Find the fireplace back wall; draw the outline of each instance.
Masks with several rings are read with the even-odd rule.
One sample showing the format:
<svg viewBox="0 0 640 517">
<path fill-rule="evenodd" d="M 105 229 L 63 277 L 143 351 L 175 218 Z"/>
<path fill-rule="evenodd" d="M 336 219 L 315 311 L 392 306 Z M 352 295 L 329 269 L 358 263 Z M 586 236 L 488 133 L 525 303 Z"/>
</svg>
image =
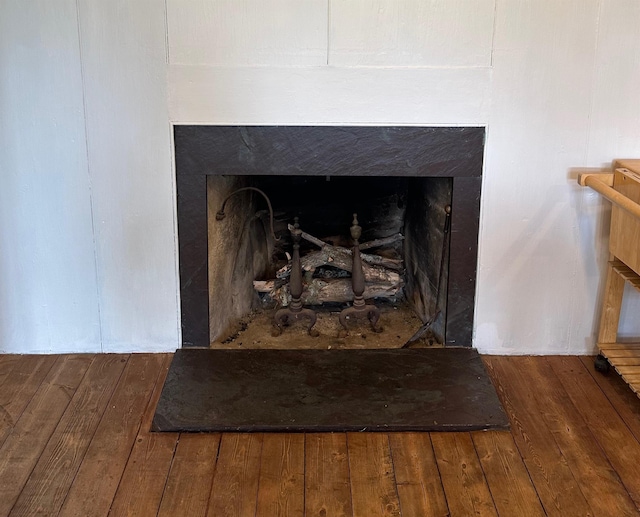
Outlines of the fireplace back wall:
<svg viewBox="0 0 640 517">
<path fill-rule="evenodd" d="M 484 128 L 377 127 L 175 126 L 174 132 L 177 180 L 182 329 L 183 346 L 209 346 L 209 312 L 217 309 L 209 306 L 207 267 L 207 176 L 258 176 L 273 175 L 294 176 L 393 176 L 452 179 L 451 195 L 452 209 L 447 308 L 445 339 L 447 345 L 471 346 L 473 325 L 480 197 L 484 136 Z"/>
</svg>

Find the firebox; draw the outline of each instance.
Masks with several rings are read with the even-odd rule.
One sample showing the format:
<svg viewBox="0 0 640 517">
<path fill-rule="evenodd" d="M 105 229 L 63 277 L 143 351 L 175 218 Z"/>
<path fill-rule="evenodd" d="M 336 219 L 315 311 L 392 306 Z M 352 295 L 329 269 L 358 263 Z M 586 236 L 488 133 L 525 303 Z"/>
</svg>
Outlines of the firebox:
<svg viewBox="0 0 640 517">
<path fill-rule="evenodd" d="M 317 247 L 325 242 L 330 249 L 349 250 L 352 244 L 349 231 L 355 213 L 362 230 L 361 243 L 384 243 L 369 260 L 383 263 L 388 269 L 375 265 L 385 278 L 368 284 L 366 293 L 371 302 L 392 312 L 399 307 L 414 313 L 416 329 L 428 322 L 436 339 L 448 346 L 472 346 L 472 341 L 484 128 L 413 127 L 271 126 L 174 126 L 175 143 L 182 333 L 183 347 L 209 347 L 211 343 L 228 339 L 240 322 L 257 309 L 269 312 L 287 302 L 286 268 L 291 251 L 291 226 L 296 220 L 307 239 L 301 246 L 306 263 L 317 262 L 305 272 L 305 304 L 334 320 L 341 307 L 350 303 L 349 274 L 323 258 Z M 216 214 L 229 194 L 225 221 L 216 220 Z M 273 205 L 269 212 L 264 193 Z"/>
</svg>

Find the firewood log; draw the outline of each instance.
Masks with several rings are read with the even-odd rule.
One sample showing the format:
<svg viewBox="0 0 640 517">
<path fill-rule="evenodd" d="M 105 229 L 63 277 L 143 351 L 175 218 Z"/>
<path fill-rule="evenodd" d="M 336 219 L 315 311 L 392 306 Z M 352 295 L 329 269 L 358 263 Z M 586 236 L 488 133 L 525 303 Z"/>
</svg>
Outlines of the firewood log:
<svg viewBox="0 0 640 517">
<path fill-rule="evenodd" d="M 353 293 L 350 279 L 324 279 L 314 278 L 310 283 L 306 284 L 302 296 L 302 302 L 307 305 L 319 305 L 330 302 L 345 303 L 353 300 Z M 401 294 L 403 283 L 401 279 L 398 283 L 385 282 L 369 283 L 365 286 L 364 299 L 370 299 L 375 298 L 394 299 Z M 254 281 L 254 288 L 259 292 L 268 294 L 282 305 L 288 305 L 291 299 L 290 293 L 287 285 L 276 288 L 274 279 L 267 281 Z"/>
<path fill-rule="evenodd" d="M 301 258 L 301 264 L 303 271 L 312 271 L 321 266 L 333 266 L 351 272 L 352 270 L 352 259 L 351 250 L 343 248 L 326 245 L 321 250 L 312 252 L 307 254 Z M 402 269 L 402 261 L 393 259 L 388 259 L 378 256 L 361 254 L 363 261 L 363 271 L 366 282 L 389 281 L 394 284 L 399 280 L 400 275 L 397 271 Z M 290 273 L 290 264 L 289 263 L 277 272 L 276 277 L 282 279 L 288 277 Z M 365 261 L 365 257 L 370 258 L 369 262 L 374 262 L 374 265 Z"/>
<path fill-rule="evenodd" d="M 325 252 L 330 256 L 342 255 L 342 262 L 346 265 L 351 263 L 352 248 L 331 245 L 303 231 L 301 237 L 321 248 L 321 252 Z M 371 254 L 361 253 L 362 262 L 374 265 L 380 265 L 393 270 L 402 270 L 403 266 L 403 261 L 399 259 L 393 259 Z M 405 238 L 400 233 L 389 237 L 375 240 L 360 244 L 360 250 L 387 245 Z M 288 224 L 289 230 L 293 230 L 293 226 Z M 351 266 L 342 269 L 351 270 Z"/>
</svg>

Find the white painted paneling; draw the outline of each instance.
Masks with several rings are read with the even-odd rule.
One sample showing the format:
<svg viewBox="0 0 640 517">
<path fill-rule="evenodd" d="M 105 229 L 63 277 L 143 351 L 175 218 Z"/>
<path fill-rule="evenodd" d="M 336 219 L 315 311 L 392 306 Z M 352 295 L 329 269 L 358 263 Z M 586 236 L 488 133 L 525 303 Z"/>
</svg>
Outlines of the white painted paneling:
<svg viewBox="0 0 640 517">
<path fill-rule="evenodd" d="M 0 2 L 0 351 L 100 351 L 100 312 L 105 351 L 170 350 L 179 345 L 173 183 L 169 121 L 203 124 L 358 124 L 489 125 L 484 180 L 475 345 L 485 353 L 582 353 L 592 350 L 602 287 L 601 270 L 606 259 L 607 205 L 595 194 L 576 186 L 573 167 L 606 165 L 615 157 L 640 157 L 640 37 L 637 30 L 640 8 L 635 0 L 502 0 L 472 0 L 394 2 L 379 0 L 270 0 L 266 3 L 195 0 L 80 0 Z M 637 335 L 639 297 L 624 305 L 623 332 Z M 92 200 L 96 243 L 93 247 Z M 495 44 L 491 49 L 495 11 Z"/>
<path fill-rule="evenodd" d="M 588 160 L 591 165 L 609 166 L 612 158 L 640 157 L 640 33 L 638 29 L 640 22 L 640 3 L 635 0 L 602 0 L 600 23 L 593 80 L 593 108 L 590 127 L 590 135 Z"/>
<path fill-rule="evenodd" d="M 190 67 L 173 65 L 169 69 L 169 108 L 171 120 L 177 123 L 262 124 L 380 124 L 483 125 L 487 121 L 489 102 L 489 90 L 491 70 L 487 68 L 461 69 L 363 69 L 324 67 L 302 68 L 254 68 Z"/>
<path fill-rule="evenodd" d="M 327 65 L 327 23 L 328 9 L 327 0 L 264 0 L 259 2 L 248 0 L 167 0 L 169 55 L 171 64 L 246 66 L 244 65 L 295 66 Z"/>
<path fill-rule="evenodd" d="M 570 0 L 559 2 L 552 0 L 499 0 L 497 6 L 492 101 L 483 194 L 475 344 L 481 351 L 491 353 L 582 353 L 593 348 L 594 292 L 587 287 L 589 272 L 582 268 L 577 228 L 583 215 L 578 208 L 584 193 L 570 173 L 571 168 L 584 163 L 586 159 L 599 0 Z"/>
<path fill-rule="evenodd" d="M 489 66 L 491 62 L 491 50 L 494 20 L 494 0 L 411 0 L 407 1 L 385 0 L 355 1 L 349 0 L 330 0 L 329 64 L 337 66 L 453 66 Z"/>
<path fill-rule="evenodd" d="M 90 169 L 93 191 L 104 350 L 128 351 L 135 350 L 159 351 L 173 349 L 179 345 L 178 329 L 177 283 L 175 266 L 173 177 L 171 169 L 171 145 L 166 103 L 166 62 L 164 0 L 113 1 L 97 0 L 79 0 L 79 15 L 86 102 L 86 117 Z"/>
<path fill-rule="evenodd" d="M 640 157 L 640 32 L 638 28 L 640 21 L 640 3 L 635 0 L 602 0 L 593 86 L 594 92 L 588 154 L 588 164 L 594 166 L 609 165 L 612 158 Z M 621 319 L 621 335 L 640 337 L 640 295 L 631 288 L 627 288 Z M 593 244 L 588 237 L 579 243 L 583 249 Z M 608 221 L 602 213 L 594 214 L 601 221 Z M 605 253 L 604 260 L 600 261 L 601 270 L 604 271 Z"/>
<path fill-rule="evenodd" d="M 82 88 L 75 0 L 61 0 L 56 2 L 31 0 L 27 2 L 0 2 L 0 329 L 0 352 L 31 352 L 100 351 L 100 339 L 97 290 L 91 219 L 90 192 L 87 168 L 82 96 Z"/>
</svg>

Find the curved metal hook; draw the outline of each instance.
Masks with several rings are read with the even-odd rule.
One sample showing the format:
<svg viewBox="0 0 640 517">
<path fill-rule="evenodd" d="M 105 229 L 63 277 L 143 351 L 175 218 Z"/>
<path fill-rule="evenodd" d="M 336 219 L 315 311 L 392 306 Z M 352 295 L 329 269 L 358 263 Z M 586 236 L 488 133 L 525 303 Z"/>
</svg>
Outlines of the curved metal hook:
<svg viewBox="0 0 640 517">
<path fill-rule="evenodd" d="M 221 208 L 216 214 L 216 220 L 220 221 L 224 219 L 226 215 L 224 211 L 227 202 L 231 197 L 240 192 L 250 190 L 255 191 L 262 195 L 266 201 L 268 207 L 270 219 L 270 227 L 271 235 L 274 240 L 279 242 L 280 238 L 276 237 L 274 229 L 274 218 L 272 206 L 270 200 L 265 192 L 255 187 L 243 187 L 234 191 L 227 196 L 224 200 L 222 204 Z"/>
</svg>

